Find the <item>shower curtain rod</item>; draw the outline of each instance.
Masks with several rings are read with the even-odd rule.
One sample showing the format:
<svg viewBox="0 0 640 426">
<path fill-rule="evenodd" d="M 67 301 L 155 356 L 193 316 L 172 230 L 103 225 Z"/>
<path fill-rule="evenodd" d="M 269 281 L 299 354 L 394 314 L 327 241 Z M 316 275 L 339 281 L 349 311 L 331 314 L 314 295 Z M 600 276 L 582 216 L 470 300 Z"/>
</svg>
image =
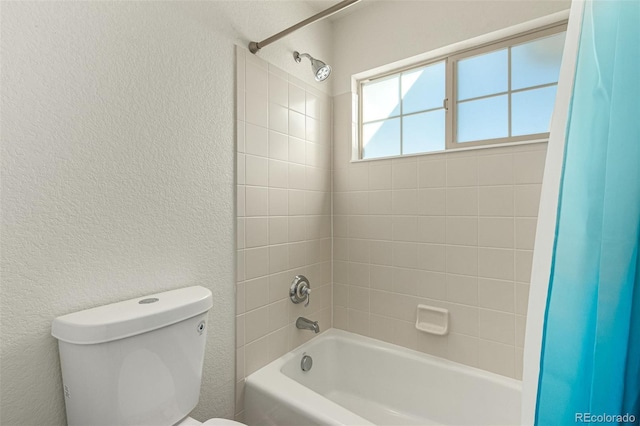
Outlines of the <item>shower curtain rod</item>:
<svg viewBox="0 0 640 426">
<path fill-rule="evenodd" d="M 339 3 L 304 20 L 260 42 L 251 41 L 249 44 L 249 49 L 254 55 L 262 48 L 297 30 L 340 11 L 345 8 L 360 1 L 361 0 L 344 0 Z"/>
</svg>

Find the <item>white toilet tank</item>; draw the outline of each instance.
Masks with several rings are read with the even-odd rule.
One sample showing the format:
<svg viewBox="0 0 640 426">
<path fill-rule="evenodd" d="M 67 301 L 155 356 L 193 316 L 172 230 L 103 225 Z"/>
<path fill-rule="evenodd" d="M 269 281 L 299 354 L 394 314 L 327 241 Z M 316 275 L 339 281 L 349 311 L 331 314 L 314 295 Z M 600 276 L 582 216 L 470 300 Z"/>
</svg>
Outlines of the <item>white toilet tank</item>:
<svg viewBox="0 0 640 426">
<path fill-rule="evenodd" d="M 206 340 L 207 313 L 212 306 L 212 293 L 204 287 L 194 286 L 116 303 L 58 317 L 52 323 L 52 335 L 58 339 L 68 425 L 154 425 L 173 425 L 188 415 L 198 403 Z"/>
</svg>

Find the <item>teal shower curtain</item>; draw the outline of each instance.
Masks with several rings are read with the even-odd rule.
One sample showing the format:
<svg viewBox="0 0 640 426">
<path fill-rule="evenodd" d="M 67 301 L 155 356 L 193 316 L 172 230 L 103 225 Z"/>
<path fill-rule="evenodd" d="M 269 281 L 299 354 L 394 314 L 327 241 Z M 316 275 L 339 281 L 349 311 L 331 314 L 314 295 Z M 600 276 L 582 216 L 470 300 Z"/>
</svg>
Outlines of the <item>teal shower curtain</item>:
<svg viewBox="0 0 640 426">
<path fill-rule="evenodd" d="M 565 143 L 565 153 L 543 338 L 535 423 L 543 426 L 587 423 L 622 424 L 639 424 L 640 412 L 640 43 L 640 0 L 596 0 L 585 3 L 579 50 Z"/>
</svg>

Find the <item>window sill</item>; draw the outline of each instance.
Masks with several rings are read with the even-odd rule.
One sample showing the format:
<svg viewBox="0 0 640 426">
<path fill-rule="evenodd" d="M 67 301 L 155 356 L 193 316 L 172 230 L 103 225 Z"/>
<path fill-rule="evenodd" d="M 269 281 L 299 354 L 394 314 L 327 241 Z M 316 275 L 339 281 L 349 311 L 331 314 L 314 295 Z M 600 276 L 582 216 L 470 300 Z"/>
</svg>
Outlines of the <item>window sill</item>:
<svg viewBox="0 0 640 426">
<path fill-rule="evenodd" d="M 409 154 L 394 156 L 380 157 L 364 159 L 352 159 L 350 163 L 358 163 L 382 160 L 394 160 L 392 159 L 400 160 L 409 158 L 422 157 L 452 153 L 483 150 L 526 145 L 530 145 L 549 142 L 547 137 L 543 139 L 537 139 L 533 140 L 498 144 L 485 145 L 443 150 L 423 153 Z"/>
</svg>

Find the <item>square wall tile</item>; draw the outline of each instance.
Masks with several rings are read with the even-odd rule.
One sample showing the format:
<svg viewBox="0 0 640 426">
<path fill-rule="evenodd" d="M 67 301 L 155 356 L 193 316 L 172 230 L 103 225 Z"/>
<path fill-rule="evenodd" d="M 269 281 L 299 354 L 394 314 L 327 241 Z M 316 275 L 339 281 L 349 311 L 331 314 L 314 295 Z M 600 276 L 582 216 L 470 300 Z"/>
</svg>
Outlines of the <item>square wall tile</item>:
<svg viewBox="0 0 640 426">
<path fill-rule="evenodd" d="M 245 239 L 247 248 L 251 248 L 269 245 L 269 234 L 268 219 L 264 217 L 252 217 L 245 219 Z"/>
<path fill-rule="evenodd" d="M 268 137 L 269 139 L 269 152 L 268 154 L 269 158 L 278 160 L 287 161 L 289 160 L 288 155 L 289 150 L 288 141 L 288 136 L 285 134 L 273 131 L 269 131 Z"/>
<path fill-rule="evenodd" d="M 515 316 L 514 314 L 484 309 L 479 309 L 479 338 L 502 343 L 509 345 L 515 345 Z"/>
<path fill-rule="evenodd" d="M 537 217 L 539 205 L 541 189 L 541 184 L 536 184 L 534 185 L 519 185 L 515 187 L 515 214 L 519 217 Z"/>
<path fill-rule="evenodd" d="M 392 191 L 368 191 L 369 197 L 369 214 L 378 215 L 392 215 Z"/>
<path fill-rule="evenodd" d="M 515 253 L 515 277 L 516 281 L 525 283 L 529 283 L 531 278 L 531 274 L 533 253 L 532 251 L 517 250 Z"/>
<path fill-rule="evenodd" d="M 369 172 L 368 164 L 362 164 L 353 165 L 347 170 L 348 188 L 346 188 L 350 191 L 363 191 L 368 190 Z"/>
<path fill-rule="evenodd" d="M 448 335 L 448 358 L 453 361 L 474 367 L 477 367 L 478 363 L 478 339 L 474 337 L 453 333 Z"/>
<path fill-rule="evenodd" d="M 269 217 L 268 221 L 269 227 L 269 236 L 268 243 L 271 245 L 277 244 L 281 244 L 289 242 L 288 235 L 288 219 L 285 215 L 285 217 Z"/>
<path fill-rule="evenodd" d="M 447 158 L 446 162 L 447 166 L 447 187 L 466 187 L 478 185 L 478 163 L 477 157 L 473 156 L 474 157 L 457 158 L 453 159 Z"/>
<path fill-rule="evenodd" d="M 296 112 L 292 110 L 289 110 L 288 129 L 289 135 L 300 139 L 304 139 L 306 135 L 305 124 L 305 117 L 303 114 Z"/>
<path fill-rule="evenodd" d="M 268 186 L 271 188 L 279 188 L 286 189 L 289 184 L 288 174 L 289 172 L 288 163 L 284 161 L 274 160 L 268 160 Z"/>
<path fill-rule="evenodd" d="M 446 218 L 442 216 L 438 217 L 432 216 L 418 216 L 418 241 L 428 243 L 444 244 L 446 241 Z"/>
<path fill-rule="evenodd" d="M 530 288 L 529 284 L 516 282 L 515 285 L 515 290 L 516 294 L 515 301 L 515 310 L 516 314 L 523 315 L 527 315 L 528 306 L 529 292 Z"/>
<path fill-rule="evenodd" d="M 354 333 L 359 334 L 366 336 L 369 336 L 370 324 L 369 313 L 352 309 L 348 309 L 348 323 L 347 330 Z"/>
<path fill-rule="evenodd" d="M 446 358 L 448 355 L 448 339 L 444 336 L 439 336 L 420 332 L 417 336 L 417 350 L 421 352 L 425 353 L 439 357 Z"/>
<path fill-rule="evenodd" d="M 249 280 L 244 283 L 244 306 L 246 311 L 251 311 L 261 307 L 266 306 L 269 302 L 269 277 L 263 277 L 257 279 Z"/>
<path fill-rule="evenodd" d="M 515 377 L 515 350 L 514 346 L 499 343 L 481 339 L 479 340 L 478 363 L 478 367 L 489 371 L 509 377 Z"/>
<path fill-rule="evenodd" d="M 392 219 L 392 224 L 393 228 L 392 232 L 394 241 L 409 242 L 417 242 L 419 238 L 418 231 L 418 216 L 394 216 Z"/>
<path fill-rule="evenodd" d="M 515 177 L 515 183 L 519 184 L 542 183 L 544 168 L 546 157 L 546 149 L 537 151 L 521 152 L 514 154 L 515 168 L 516 172 Z"/>
<path fill-rule="evenodd" d="M 446 240 L 447 244 L 456 245 L 474 246 L 478 245 L 478 217 L 462 217 L 448 216 L 446 220 Z"/>
<path fill-rule="evenodd" d="M 269 130 L 279 132 L 284 134 L 288 132 L 288 109 L 281 105 L 274 103 L 269 103 Z"/>
<path fill-rule="evenodd" d="M 367 288 L 352 286 L 348 286 L 348 308 L 365 312 L 369 311 L 370 290 Z"/>
<path fill-rule="evenodd" d="M 366 240 L 350 239 L 348 243 L 348 257 L 351 262 L 369 263 L 370 255 L 370 241 Z"/>
<path fill-rule="evenodd" d="M 515 218 L 515 246 L 517 249 L 532 250 L 534 249 L 535 238 L 537 223 L 537 218 Z"/>
<path fill-rule="evenodd" d="M 512 186 L 499 186 L 485 187 L 481 186 L 479 189 L 479 208 L 478 212 L 480 216 L 511 217 L 514 215 L 514 190 Z"/>
<path fill-rule="evenodd" d="M 259 157 L 251 155 L 247 155 L 245 161 L 246 169 L 245 173 L 246 177 L 245 181 L 246 185 L 263 186 L 268 186 L 268 159 L 263 157 Z"/>
<path fill-rule="evenodd" d="M 446 268 L 446 254 L 447 246 L 440 244 L 432 244 L 424 243 L 418 245 L 418 268 L 428 271 L 437 272 L 445 272 Z"/>
<path fill-rule="evenodd" d="M 442 272 L 422 271 L 422 278 L 420 283 L 418 283 L 417 290 L 417 296 L 440 301 L 444 301 L 447 299 L 446 294 L 447 291 L 446 286 L 446 274 Z"/>
<path fill-rule="evenodd" d="M 394 242 L 393 247 L 393 265 L 399 267 L 414 268 L 418 268 L 418 244 L 414 243 Z"/>
<path fill-rule="evenodd" d="M 369 260 L 371 264 L 382 265 L 392 265 L 393 247 L 393 243 L 389 241 L 369 241 L 369 253 L 370 255 Z"/>
<path fill-rule="evenodd" d="M 467 188 L 447 188 L 446 193 L 446 214 L 450 216 L 478 216 L 478 189 L 474 187 L 469 187 Z"/>
<path fill-rule="evenodd" d="M 515 311 L 515 286 L 514 282 L 510 281 L 497 280 L 484 278 L 478 278 L 478 306 L 483 308 L 512 313 Z"/>
<path fill-rule="evenodd" d="M 266 336 L 269 332 L 269 307 L 263 307 L 255 310 L 245 313 L 245 337 L 247 344 L 259 338 Z"/>
<path fill-rule="evenodd" d="M 380 290 L 389 291 L 393 291 L 393 268 L 389 266 L 370 265 L 370 275 L 371 273 L 370 284 L 371 288 Z"/>
<path fill-rule="evenodd" d="M 251 279 L 267 275 L 269 272 L 269 247 L 261 247 L 263 248 L 248 249 L 244 251 L 245 255 L 245 271 L 246 279 L 250 280 Z"/>
<path fill-rule="evenodd" d="M 478 274 L 478 250 L 476 247 L 456 246 L 446 246 L 446 266 L 447 272 L 462 275 L 469 275 L 473 276 Z"/>
<path fill-rule="evenodd" d="M 289 137 L 288 156 L 288 161 L 299 164 L 306 164 L 306 142 L 302 139 L 291 137 Z"/>
<path fill-rule="evenodd" d="M 306 95 L 304 89 L 294 84 L 289 83 L 289 108 L 301 114 L 305 114 Z"/>
<path fill-rule="evenodd" d="M 269 192 L 267 187 L 257 187 L 247 186 L 245 189 L 246 207 L 245 205 L 246 216 L 266 216 L 268 213 L 268 196 Z"/>
<path fill-rule="evenodd" d="M 414 158 L 409 160 L 392 160 L 392 189 L 412 189 L 417 188 L 417 162 Z"/>
<path fill-rule="evenodd" d="M 418 214 L 429 216 L 445 216 L 447 213 L 446 209 L 447 197 L 446 188 L 434 188 L 432 189 L 420 189 L 417 194 L 418 198 Z"/>
<path fill-rule="evenodd" d="M 478 158 L 478 184 L 484 186 L 507 185 L 512 185 L 514 182 L 514 169 L 513 154 L 506 154 L 504 155 L 500 155 L 482 156 Z"/>
<path fill-rule="evenodd" d="M 268 193 L 268 214 L 271 216 L 284 216 L 288 215 L 288 203 L 289 191 L 285 189 L 269 188 Z"/>
<path fill-rule="evenodd" d="M 273 73 L 269 73 L 269 101 L 283 106 L 288 108 L 288 84 L 287 80 Z"/>
<path fill-rule="evenodd" d="M 409 189 L 407 190 L 397 190 L 393 191 L 392 196 L 392 208 L 393 214 L 398 215 L 418 215 L 417 200 L 417 190 L 413 189 Z"/>
<path fill-rule="evenodd" d="M 305 119 L 305 140 L 313 142 L 320 142 L 320 123 L 316 120 L 310 117 L 306 116 Z"/>
<path fill-rule="evenodd" d="M 396 293 L 402 294 L 417 295 L 417 287 L 421 280 L 421 271 L 415 269 L 403 268 L 396 268 L 393 269 L 393 283 L 392 290 Z"/>
<path fill-rule="evenodd" d="M 449 309 L 450 317 L 450 332 L 462 334 L 477 337 L 478 335 L 478 330 L 479 316 L 477 307 L 451 303 L 447 303 L 443 307 Z"/>
<path fill-rule="evenodd" d="M 245 85 L 247 93 L 264 98 L 267 98 L 268 94 L 268 71 L 264 68 L 260 67 L 253 63 L 250 62 L 246 64 L 246 80 Z"/>
<path fill-rule="evenodd" d="M 289 177 L 289 181 L 288 185 L 290 189 L 295 189 L 302 190 L 306 189 L 306 173 L 305 166 L 297 164 L 289 163 L 288 165 L 289 169 L 288 173 Z M 304 213 L 304 200 L 301 205 L 301 208 Z"/>
<path fill-rule="evenodd" d="M 418 162 L 418 186 L 421 188 L 440 188 L 446 186 L 446 159 L 439 159 L 441 160 L 421 161 Z"/>
<path fill-rule="evenodd" d="M 247 123 L 250 123 L 262 127 L 267 128 L 269 124 L 268 119 L 269 106 L 267 98 L 250 93 L 252 92 L 247 92 L 245 98 L 245 115 Z"/>
<path fill-rule="evenodd" d="M 382 164 L 370 164 L 369 183 L 369 189 L 374 190 L 383 190 L 392 188 L 392 168 L 390 162 L 386 162 Z"/>
<path fill-rule="evenodd" d="M 245 127 L 245 150 L 247 154 L 265 157 L 267 157 L 269 153 L 269 130 L 265 127 L 261 127 L 247 123 Z"/>
<path fill-rule="evenodd" d="M 478 277 L 506 280 L 514 280 L 514 250 L 504 249 L 480 248 L 478 250 Z"/>
<path fill-rule="evenodd" d="M 478 245 L 482 247 L 503 248 L 514 248 L 514 222 L 513 218 L 494 218 L 480 217 L 478 220 Z"/>
<path fill-rule="evenodd" d="M 478 305 L 478 278 L 473 276 L 456 275 L 452 274 L 447 274 L 446 278 L 447 300 L 451 302 L 474 306 Z"/>
</svg>

